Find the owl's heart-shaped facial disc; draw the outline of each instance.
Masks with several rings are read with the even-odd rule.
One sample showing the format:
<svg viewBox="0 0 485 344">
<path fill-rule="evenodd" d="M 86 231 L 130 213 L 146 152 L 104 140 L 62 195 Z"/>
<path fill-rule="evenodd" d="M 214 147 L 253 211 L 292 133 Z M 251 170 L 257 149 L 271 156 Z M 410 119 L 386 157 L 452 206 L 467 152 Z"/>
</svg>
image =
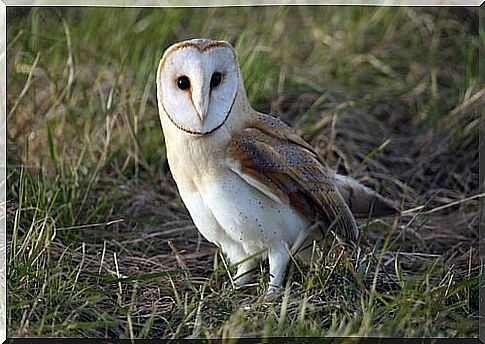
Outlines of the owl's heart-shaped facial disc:
<svg viewBox="0 0 485 344">
<path fill-rule="evenodd" d="M 212 133 L 224 124 L 230 113 L 237 95 L 240 73 L 234 49 L 227 42 L 198 39 L 175 44 L 165 52 L 159 65 L 157 76 L 157 92 L 159 107 L 176 127 L 190 134 L 203 135 Z"/>
</svg>

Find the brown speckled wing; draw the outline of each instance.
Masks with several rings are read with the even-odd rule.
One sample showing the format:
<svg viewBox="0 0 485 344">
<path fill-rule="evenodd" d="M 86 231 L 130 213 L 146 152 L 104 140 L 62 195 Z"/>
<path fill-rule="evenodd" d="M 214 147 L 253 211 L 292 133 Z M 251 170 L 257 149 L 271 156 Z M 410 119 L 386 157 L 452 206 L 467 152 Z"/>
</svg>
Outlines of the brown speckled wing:
<svg viewBox="0 0 485 344">
<path fill-rule="evenodd" d="M 299 212 L 310 219 L 321 219 L 337 233 L 349 239 L 356 239 L 358 232 L 354 217 L 345 202 L 323 164 L 319 160 L 312 147 L 302 139 L 291 131 L 291 128 L 278 119 L 264 115 L 259 115 L 253 123 L 233 138 L 228 148 L 228 156 L 231 162 L 232 169 L 248 182 L 270 197 L 281 203 L 289 204 Z"/>
</svg>

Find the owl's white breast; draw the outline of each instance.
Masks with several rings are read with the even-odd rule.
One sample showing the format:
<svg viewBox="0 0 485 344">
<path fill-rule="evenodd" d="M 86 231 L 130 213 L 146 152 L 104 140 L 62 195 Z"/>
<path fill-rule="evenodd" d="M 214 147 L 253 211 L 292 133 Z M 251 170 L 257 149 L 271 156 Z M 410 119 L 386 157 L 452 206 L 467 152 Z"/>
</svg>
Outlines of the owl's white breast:
<svg viewBox="0 0 485 344">
<path fill-rule="evenodd" d="M 242 179 L 229 169 L 212 183 L 205 185 L 199 191 L 204 202 L 225 232 L 232 240 L 241 244 L 247 254 L 254 254 L 262 250 L 286 244 L 290 247 L 300 232 L 308 227 L 309 223 L 294 210 L 290 206 L 281 204 L 268 197 Z"/>
<path fill-rule="evenodd" d="M 179 189 L 181 196 L 193 219 L 195 224 L 199 230 L 208 240 L 220 245 L 227 254 L 231 246 L 235 244 L 242 246 L 246 254 L 250 255 L 275 246 L 280 246 L 282 242 L 291 246 L 300 232 L 308 227 L 309 223 L 288 205 L 284 205 L 274 201 L 249 184 L 226 166 L 219 164 L 214 168 L 217 172 L 208 177 L 199 176 L 193 179 L 196 190 Z"/>
</svg>

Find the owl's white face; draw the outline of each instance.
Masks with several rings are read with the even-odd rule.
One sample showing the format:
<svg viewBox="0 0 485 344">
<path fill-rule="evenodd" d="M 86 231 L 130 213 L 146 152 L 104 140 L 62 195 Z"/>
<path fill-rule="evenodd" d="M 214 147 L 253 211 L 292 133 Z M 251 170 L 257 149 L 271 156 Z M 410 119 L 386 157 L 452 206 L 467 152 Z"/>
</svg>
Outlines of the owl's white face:
<svg viewBox="0 0 485 344">
<path fill-rule="evenodd" d="M 165 114 L 176 127 L 190 134 L 201 135 L 212 133 L 224 124 L 231 111 L 238 91 L 239 77 L 239 69 L 233 48 L 227 42 L 199 39 L 182 42 L 174 45 L 167 49 L 159 65 L 157 76 L 157 94 L 159 107 L 162 115 Z"/>
</svg>

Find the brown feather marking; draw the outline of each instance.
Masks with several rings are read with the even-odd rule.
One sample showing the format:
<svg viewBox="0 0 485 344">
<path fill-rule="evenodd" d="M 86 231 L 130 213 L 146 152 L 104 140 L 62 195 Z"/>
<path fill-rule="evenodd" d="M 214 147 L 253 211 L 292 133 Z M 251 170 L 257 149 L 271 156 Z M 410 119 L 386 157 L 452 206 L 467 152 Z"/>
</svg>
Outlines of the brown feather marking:
<svg viewBox="0 0 485 344">
<path fill-rule="evenodd" d="M 245 167 L 241 169 L 242 173 L 246 174 L 258 182 L 264 185 L 272 193 L 284 204 L 289 204 L 290 202 L 288 195 L 282 191 L 282 187 L 270 177 L 264 174 L 259 173 L 257 170 Z"/>
<path fill-rule="evenodd" d="M 238 162 L 241 171 L 250 171 L 251 177 L 262 183 L 272 190 L 278 187 L 280 194 L 286 194 L 292 207 L 305 216 L 316 216 L 323 219 L 329 225 L 335 221 L 333 229 L 338 233 L 350 239 L 355 239 L 358 233 L 354 217 L 334 184 L 327 171 L 311 147 L 303 140 L 291 132 L 291 129 L 282 122 L 272 117 L 261 115 L 251 126 L 243 130 L 233 138 L 228 149 L 229 157 Z"/>
</svg>

